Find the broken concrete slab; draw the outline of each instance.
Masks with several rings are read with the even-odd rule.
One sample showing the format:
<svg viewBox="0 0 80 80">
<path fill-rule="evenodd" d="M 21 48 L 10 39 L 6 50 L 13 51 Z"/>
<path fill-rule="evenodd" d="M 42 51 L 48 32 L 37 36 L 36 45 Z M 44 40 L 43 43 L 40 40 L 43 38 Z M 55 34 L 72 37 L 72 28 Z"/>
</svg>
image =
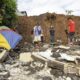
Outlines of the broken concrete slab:
<svg viewBox="0 0 80 80">
<path fill-rule="evenodd" d="M 47 59 L 39 55 L 38 54 L 36 51 L 35 53 L 31 53 L 33 54 L 31 55 L 33 59 L 37 61 L 37 60 L 43 62 L 47 61 Z"/>
<path fill-rule="evenodd" d="M 0 62 L 3 62 L 7 57 L 9 53 L 7 50 L 3 49 L 2 48 L 2 52 L 0 52 Z"/>
<path fill-rule="evenodd" d="M 20 61 L 23 62 L 29 62 L 33 61 L 32 57 L 31 56 L 31 52 L 23 52 L 25 53 L 20 53 L 19 58 Z"/>
<path fill-rule="evenodd" d="M 67 49 L 67 50 L 71 48 L 69 46 L 61 45 L 60 45 L 55 48 Z"/>
<path fill-rule="evenodd" d="M 8 78 L 10 75 L 9 71 L 5 71 L 7 70 L 0 72 L 0 77 Z"/>
</svg>

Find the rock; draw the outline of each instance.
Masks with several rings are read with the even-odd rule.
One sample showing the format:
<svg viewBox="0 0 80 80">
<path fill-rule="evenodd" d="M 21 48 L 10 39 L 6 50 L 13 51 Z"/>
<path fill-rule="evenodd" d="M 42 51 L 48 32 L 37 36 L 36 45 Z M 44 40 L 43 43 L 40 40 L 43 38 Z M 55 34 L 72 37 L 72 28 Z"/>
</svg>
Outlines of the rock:
<svg viewBox="0 0 80 80">
<path fill-rule="evenodd" d="M 7 78 L 10 76 L 10 75 L 9 71 L 3 71 L 1 72 L 0 73 L 0 77 Z"/>
<path fill-rule="evenodd" d="M 61 57 L 59 53 L 54 52 L 52 55 L 52 57 L 56 58 Z"/>
<path fill-rule="evenodd" d="M 67 46 L 62 45 L 58 46 L 58 48 L 69 50 L 71 48 L 68 46 Z"/>
<path fill-rule="evenodd" d="M 59 80 L 63 80 L 62 76 L 59 76 L 58 80 L 59 78 Z"/>
<path fill-rule="evenodd" d="M 5 68 L 6 70 L 10 70 L 11 69 L 11 65 L 9 64 L 5 64 Z"/>
<path fill-rule="evenodd" d="M 19 68 L 13 68 L 11 70 L 10 68 L 10 73 L 13 77 L 13 74 L 15 76 L 21 74 L 22 70 Z"/>
<path fill-rule="evenodd" d="M 18 63 L 14 63 L 16 64 L 11 65 L 11 67 L 19 67 L 20 64 Z"/>
<path fill-rule="evenodd" d="M 52 78 L 48 76 L 45 76 L 41 79 L 44 80 L 52 80 Z"/>
<path fill-rule="evenodd" d="M 1 71 L 5 70 L 5 66 L 2 64 L 0 64 L 0 71 Z"/>
<path fill-rule="evenodd" d="M 23 62 L 29 62 L 33 61 L 32 56 L 31 58 L 31 53 L 29 52 L 24 52 L 26 53 L 21 53 L 19 57 L 19 60 Z"/>
<path fill-rule="evenodd" d="M 73 80 L 69 77 L 67 77 L 66 80 Z"/>
<path fill-rule="evenodd" d="M 7 57 L 9 53 L 8 51 L 3 49 L 1 53 L 0 51 L 0 62 L 3 62 Z"/>
<path fill-rule="evenodd" d="M 57 77 L 64 75 L 63 74 L 63 72 L 61 70 L 57 69 L 52 69 L 50 72 L 51 74 L 56 76 Z"/>
<path fill-rule="evenodd" d="M 72 80 L 80 80 L 78 76 L 74 76 L 73 75 Z"/>
<path fill-rule="evenodd" d="M 64 76 L 62 76 L 63 80 L 66 80 L 66 76 L 62 75 Z"/>
<path fill-rule="evenodd" d="M 43 47 L 45 49 L 49 48 L 49 44 L 44 44 Z"/>
</svg>

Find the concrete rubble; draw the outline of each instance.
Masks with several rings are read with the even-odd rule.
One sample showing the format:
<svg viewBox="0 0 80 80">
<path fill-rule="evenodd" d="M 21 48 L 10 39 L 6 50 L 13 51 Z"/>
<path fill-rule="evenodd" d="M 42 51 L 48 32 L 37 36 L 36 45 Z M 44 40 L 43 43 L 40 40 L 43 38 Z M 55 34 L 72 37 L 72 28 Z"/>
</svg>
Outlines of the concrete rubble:
<svg viewBox="0 0 80 80">
<path fill-rule="evenodd" d="M 19 53 L 17 53 L 12 51 L 7 59 L 2 63 L 0 63 L 0 80 L 80 80 L 80 76 L 78 75 L 67 73 L 69 74 L 67 74 L 60 70 L 60 65 L 58 70 L 58 68 L 54 68 L 54 67 L 50 65 L 53 63 L 49 64 L 49 61 L 53 61 L 52 62 L 56 61 L 60 61 L 62 64 L 62 62 L 71 64 L 72 66 L 73 64 L 79 67 L 80 66 L 79 62 L 80 58 L 79 57 L 75 60 L 77 60 L 77 63 L 74 62 L 76 61 L 73 61 L 61 58 L 61 54 L 64 53 L 69 56 L 69 55 L 71 56 L 75 55 L 74 56 L 80 56 L 80 46 L 77 45 L 76 47 L 76 45 L 72 46 L 63 46 L 63 45 L 51 47 L 47 44 L 45 45 L 39 49 L 35 50 L 34 51 L 34 47 L 32 45 L 23 50 L 23 49 L 19 50 Z M 13 54 L 17 54 L 13 56 L 14 55 L 10 55 Z M 27 56 L 24 58 L 22 57 Z M 22 50 L 24 51 L 22 53 Z M 54 65 L 56 65 L 55 63 Z M 62 66 L 61 68 L 63 68 Z"/>
<path fill-rule="evenodd" d="M 5 64 L 5 71 L 0 72 L 1 73 L 0 76 L 0 80 L 78 80 L 79 78 L 75 76 L 74 75 L 74 79 L 72 79 L 73 77 L 72 78 L 73 74 L 72 76 L 64 75 L 65 74 L 61 75 L 54 74 L 50 71 L 52 71 L 51 68 L 46 68 L 48 67 L 40 69 L 40 68 L 38 65 L 36 69 L 36 64 L 35 67 L 28 63 L 27 65 L 23 65 L 23 63 L 21 63 L 18 61 L 14 64 Z"/>
</svg>

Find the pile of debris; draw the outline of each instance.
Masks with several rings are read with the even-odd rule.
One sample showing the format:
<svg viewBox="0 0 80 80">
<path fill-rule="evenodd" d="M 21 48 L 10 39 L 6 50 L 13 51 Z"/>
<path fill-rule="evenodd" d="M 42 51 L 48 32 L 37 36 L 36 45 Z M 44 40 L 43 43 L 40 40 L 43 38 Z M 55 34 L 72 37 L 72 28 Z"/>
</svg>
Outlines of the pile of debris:
<svg viewBox="0 0 80 80">
<path fill-rule="evenodd" d="M 39 61 L 36 62 L 36 61 L 29 63 L 23 63 L 19 61 L 15 61 L 11 63 L 5 63 L 0 65 L 4 65 L 5 72 L 4 70 L 1 72 L 0 73 L 1 77 L 0 75 L 0 80 L 77 80 L 80 78 L 75 76 L 73 78 L 73 75 L 68 75 L 62 74 L 64 75 L 59 74 L 59 72 L 57 69 L 57 73 L 55 69 L 54 72 L 51 68 L 47 67 L 46 63 L 44 67 L 44 64 Z"/>
<path fill-rule="evenodd" d="M 34 50 L 34 47 L 30 46 L 30 45 L 26 47 L 24 47 L 23 53 L 21 48 L 21 51 L 20 49 L 18 53 L 13 51 L 13 52 L 9 53 L 11 54 L 15 54 L 13 53 L 18 54 L 13 56 L 9 55 L 8 54 L 8 58 L 9 59 L 5 60 L 5 62 L 0 64 L 0 80 L 78 80 L 80 79 L 79 75 L 80 77 L 80 67 L 79 69 L 80 65 L 79 63 L 80 57 L 79 59 L 80 55 L 80 46 L 76 45 L 72 46 L 64 46 L 62 45 L 50 47 L 50 45 L 46 44 L 44 45 L 42 45 L 44 46 L 36 50 Z"/>
<path fill-rule="evenodd" d="M 80 63 L 79 65 L 80 57 L 80 46 L 77 45 L 76 47 L 76 45 L 72 46 L 67 46 L 59 45 L 61 46 L 56 46 L 53 48 L 48 48 L 46 51 L 42 52 L 33 52 L 32 56 L 36 58 L 35 59 L 44 61 L 45 62 L 46 62 L 48 67 L 51 67 L 53 74 L 57 74 L 57 76 L 59 72 L 59 75 L 69 75 L 67 74 L 71 75 L 80 76 Z"/>
</svg>

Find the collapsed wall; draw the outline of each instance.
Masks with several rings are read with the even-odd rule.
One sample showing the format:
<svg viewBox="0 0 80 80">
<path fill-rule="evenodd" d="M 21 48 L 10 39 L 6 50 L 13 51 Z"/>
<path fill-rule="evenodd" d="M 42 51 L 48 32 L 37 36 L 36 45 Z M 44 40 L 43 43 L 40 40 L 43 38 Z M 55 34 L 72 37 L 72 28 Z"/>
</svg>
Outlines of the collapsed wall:
<svg viewBox="0 0 80 80">
<path fill-rule="evenodd" d="M 49 28 L 51 24 L 55 27 L 55 41 L 59 39 L 62 40 L 63 43 L 67 43 L 67 36 L 65 32 L 65 28 L 68 27 L 67 22 L 67 18 L 70 16 L 64 16 L 66 15 L 51 13 L 53 14 L 49 13 L 47 13 L 37 16 L 19 16 L 18 19 L 18 25 L 17 29 L 19 33 L 23 36 L 23 42 L 32 42 L 31 32 L 37 21 L 38 22 L 39 22 L 42 27 L 43 31 L 44 37 L 45 42 L 49 42 L 49 37 L 50 39 L 49 32 Z M 80 17 L 78 16 L 72 16 L 72 17 L 76 23 L 76 35 L 79 35 L 80 33 Z"/>
</svg>

